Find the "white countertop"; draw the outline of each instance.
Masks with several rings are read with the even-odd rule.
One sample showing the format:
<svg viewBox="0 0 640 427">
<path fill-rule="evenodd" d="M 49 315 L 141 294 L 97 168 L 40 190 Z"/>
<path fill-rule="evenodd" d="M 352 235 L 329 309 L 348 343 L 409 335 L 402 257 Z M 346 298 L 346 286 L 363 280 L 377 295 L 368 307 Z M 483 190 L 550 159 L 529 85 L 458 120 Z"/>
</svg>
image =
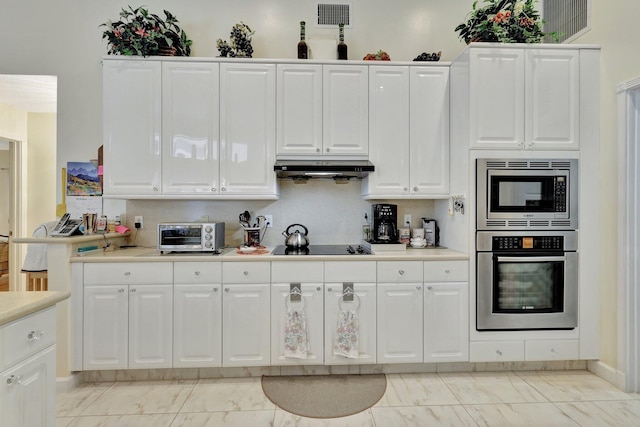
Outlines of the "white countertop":
<svg viewBox="0 0 640 427">
<path fill-rule="evenodd" d="M 405 251 L 377 251 L 370 255 L 272 255 L 273 247 L 267 247 L 268 253 L 260 254 L 241 254 L 234 248 L 225 249 L 221 255 L 187 253 L 187 254 L 172 253 L 168 254 L 161 254 L 154 248 L 128 248 L 108 252 L 96 251 L 72 256 L 70 262 L 96 263 L 107 262 L 158 262 L 165 261 L 169 262 L 178 261 L 200 262 L 215 261 L 235 261 L 239 262 L 254 261 L 343 261 L 351 260 L 356 261 L 369 260 L 373 261 L 390 260 L 415 260 L 419 261 L 438 260 L 468 260 L 468 254 L 448 249 L 433 248 L 423 249 L 414 249 L 410 248 Z"/>
<path fill-rule="evenodd" d="M 51 306 L 70 297 L 70 292 L 45 291 L 33 291 L 29 292 L 0 292 L 0 326 Z"/>
</svg>

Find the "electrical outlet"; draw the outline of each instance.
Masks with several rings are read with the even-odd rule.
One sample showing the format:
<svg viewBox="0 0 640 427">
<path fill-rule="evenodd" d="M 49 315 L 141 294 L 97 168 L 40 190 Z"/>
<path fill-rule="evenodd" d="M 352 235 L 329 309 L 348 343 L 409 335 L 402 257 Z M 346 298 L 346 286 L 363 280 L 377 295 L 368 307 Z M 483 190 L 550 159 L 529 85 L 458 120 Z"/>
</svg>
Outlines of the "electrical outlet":
<svg viewBox="0 0 640 427">
<path fill-rule="evenodd" d="M 404 219 L 403 226 L 405 226 L 411 228 L 412 220 L 412 215 L 408 214 L 406 214 L 404 215 Z"/>
<path fill-rule="evenodd" d="M 134 223 L 139 223 L 140 225 L 139 227 L 135 227 L 141 229 L 143 228 L 143 216 L 135 216 Z"/>
<path fill-rule="evenodd" d="M 266 223 L 267 223 L 267 228 L 271 228 L 273 225 L 273 216 L 271 215 L 264 215 Z"/>
</svg>

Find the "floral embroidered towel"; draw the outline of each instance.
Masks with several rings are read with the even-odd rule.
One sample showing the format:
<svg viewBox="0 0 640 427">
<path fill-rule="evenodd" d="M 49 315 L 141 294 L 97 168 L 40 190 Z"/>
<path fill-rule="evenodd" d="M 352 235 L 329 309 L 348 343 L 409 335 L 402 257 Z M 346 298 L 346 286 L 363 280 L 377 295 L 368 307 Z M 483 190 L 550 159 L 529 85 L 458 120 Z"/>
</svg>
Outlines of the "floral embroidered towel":
<svg viewBox="0 0 640 427">
<path fill-rule="evenodd" d="M 285 325 L 284 338 L 284 356 L 290 358 L 306 359 L 308 351 L 308 342 L 306 322 L 306 314 L 304 309 L 299 309 L 289 308 Z"/>
<path fill-rule="evenodd" d="M 340 355 L 349 358 L 357 358 L 359 355 L 359 321 L 357 311 L 349 311 L 343 310 L 339 313 L 333 351 L 333 355 Z"/>
</svg>

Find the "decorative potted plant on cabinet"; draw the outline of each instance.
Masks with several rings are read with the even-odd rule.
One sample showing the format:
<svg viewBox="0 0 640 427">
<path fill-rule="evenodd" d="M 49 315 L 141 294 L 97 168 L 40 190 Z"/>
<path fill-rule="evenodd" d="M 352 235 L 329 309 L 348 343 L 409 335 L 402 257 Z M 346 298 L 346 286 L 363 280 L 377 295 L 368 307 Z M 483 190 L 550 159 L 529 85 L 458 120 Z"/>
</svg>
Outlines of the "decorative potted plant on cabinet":
<svg viewBox="0 0 640 427">
<path fill-rule="evenodd" d="M 454 31 L 459 32 L 459 38 L 467 43 L 476 42 L 523 43 L 540 43 L 546 34 L 542 30 L 543 21 L 534 6 L 535 0 L 484 0 L 485 6 L 477 8 L 478 0 L 473 3 L 472 11 L 468 15 L 467 21 L 457 26 Z M 549 33 L 556 41 L 558 37 L 558 33 Z"/>
<path fill-rule="evenodd" d="M 190 56 L 192 42 L 185 33 L 179 26 L 176 17 L 164 9 L 165 19 L 161 19 L 158 15 L 151 13 L 144 7 L 133 8 L 129 5 L 127 9 L 123 8 L 118 21 L 107 21 L 99 26 L 106 28 L 103 33 L 102 38 L 108 40 L 108 54 L 148 56 L 156 55 L 171 56 Z"/>
</svg>

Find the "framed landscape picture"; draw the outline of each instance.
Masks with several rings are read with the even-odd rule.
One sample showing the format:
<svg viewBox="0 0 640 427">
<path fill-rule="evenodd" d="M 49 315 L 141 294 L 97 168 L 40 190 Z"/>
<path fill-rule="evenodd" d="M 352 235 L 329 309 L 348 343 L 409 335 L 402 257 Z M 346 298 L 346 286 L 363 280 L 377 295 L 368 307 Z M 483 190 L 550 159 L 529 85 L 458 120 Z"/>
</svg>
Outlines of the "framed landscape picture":
<svg viewBox="0 0 640 427">
<path fill-rule="evenodd" d="M 67 162 L 66 195 L 69 196 L 102 196 L 102 189 L 97 168 L 92 162 Z"/>
</svg>

